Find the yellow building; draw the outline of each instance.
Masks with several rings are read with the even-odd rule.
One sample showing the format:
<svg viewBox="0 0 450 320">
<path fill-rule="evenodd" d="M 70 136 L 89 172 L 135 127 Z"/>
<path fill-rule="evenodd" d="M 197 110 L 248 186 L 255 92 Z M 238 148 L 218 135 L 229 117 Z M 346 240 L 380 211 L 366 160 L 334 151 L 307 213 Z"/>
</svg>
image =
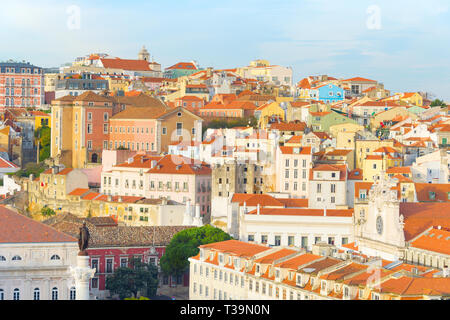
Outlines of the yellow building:
<svg viewBox="0 0 450 320">
<path fill-rule="evenodd" d="M 341 124 L 330 126 L 330 132 L 332 136 L 336 138 L 336 149 L 349 149 L 354 150 L 355 146 L 356 132 L 364 130 L 364 127 L 360 125 L 351 123 L 345 123 Z"/>
<path fill-rule="evenodd" d="M 384 168 L 384 162 L 382 156 L 376 155 L 367 155 L 363 161 L 363 167 L 362 165 L 363 171 L 364 181 L 369 182 L 374 182 L 376 178 L 376 176 L 380 174 L 382 170 L 386 170 L 386 168 Z"/>
<path fill-rule="evenodd" d="M 32 113 L 35 119 L 35 130 L 43 126 L 46 126 L 51 128 L 51 114 L 40 111 L 33 111 L 30 113 Z"/>
<path fill-rule="evenodd" d="M 400 101 L 404 101 L 405 103 L 415 105 L 420 107 L 423 106 L 423 98 L 419 93 L 415 92 L 406 92 L 402 94 L 404 95 L 398 94 L 402 96 L 400 96 Z"/>
<path fill-rule="evenodd" d="M 356 145 L 355 150 L 355 168 L 363 168 L 363 162 L 367 155 L 371 154 L 377 149 L 381 147 L 394 147 L 394 140 L 381 140 L 375 139 L 377 140 L 356 140 L 355 145 Z M 366 174 L 364 171 L 364 177 Z"/>
<path fill-rule="evenodd" d="M 380 112 L 374 115 L 371 120 L 371 126 L 372 130 L 375 130 L 380 127 L 382 122 L 387 122 L 394 121 L 398 122 L 404 120 L 402 119 L 410 118 L 413 120 L 417 120 L 419 117 L 415 114 L 411 112 L 408 111 L 407 108 L 402 106 L 403 107 L 395 107 L 385 111 Z"/>
<path fill-rule="evenodd" d="M 359 131 L 363 131 L 364 130 L 364 126 L 358 124 L 350 123 L 346 123 L 342 124 L 339 124 L 331 126 L 330 127 L 330 132 L 332 136 L 337 137 L 339 132 L 350 132 L 355 133 Z"/>
<path fill-rule="evenodd" d="M 264 129 L 266 129 L 269 122 L 273 119 L 278 119 L 281 121 L 286 121 L 286 115 L 285 110 L 281 108 L 280 104 L 276 102 L 272 102 L 259 107 L 255 110 L 255 115 L 258 119 L 258 124 L 259 128 Z M 288 102 L 285 107 L 289 109 L 290 105 Z"/>
<path fill-rule="evenodd" d="M 0 147 L 10 154 L 10 131 L 10 127 L 8 126 L 3 127 L 5 128 L 0 129 Z"/>
</svg>

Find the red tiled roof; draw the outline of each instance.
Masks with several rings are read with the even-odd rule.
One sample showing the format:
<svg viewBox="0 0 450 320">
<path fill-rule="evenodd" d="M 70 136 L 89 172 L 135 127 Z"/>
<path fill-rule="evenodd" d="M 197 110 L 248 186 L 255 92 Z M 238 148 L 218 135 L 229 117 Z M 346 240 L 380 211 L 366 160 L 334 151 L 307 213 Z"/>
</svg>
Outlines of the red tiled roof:
<svg viewBox="0 0 450 320">
<path fill-rule="evenodd" d="M 446 255 L 450 255 L 450 231 L 441 229 L 434 228 L 429 231 L 415 239 L 411 244 L 411 246 L 417 248 L 429 251 L 437 252 Z"/>
<path fill-rule="evenodd" d="M 358 168 L 350 172 L 349 171 L 348 178 L 350 180 L 363 180 L 363 170 Z"/>
<path fill-rule="evenodd" d="M 446 295 L 450 294 L 450 278 L 428 278 L 406 277 L 390 279 L 380 284 L 380 289 L 374 288 L 374 290 L 384 293 L 391 293 L 401 295 Z"/>
<path fill-rule="evenodd" d="M 148 61 L 142 60 L 135 60 L 121 59 L 117 58 L 115 59 L 100 59 L 102 64 L 105 68 L 120 69 L 132 71 L 151 71 Z"/>
<path fill-rule="evenodd" d="M 11 162 L 7 160 L 2 158 L 1 156 L 0 158 L 0 168 L 8 168 L 6 169 L 13 168 L 18 168 L 20 167 Z"/>
<path fill-rule="evenodd" d="M 178 69 L 191 70 L 197 70 L 197 68 L 194 63 L 188 62 L 180 62 L 172 66 L 167 68 L 166 70 Z"/>
<path fill-rule="evenodd" d="M 81 196 L 90 190 L 91 189 L 78 188 L 76 189 L 75 189 L 67 195 L 74 196 Z"/>
<path fill-rule="evenodd" d="M 377 81 L 364 78 L 360 77 L 353 77 L 355 78 L 345 79 L 347 80 L 343 80 L 341 81 L 348 82 L 377 82 Z"/>
<path fill-rule="evenodd" d="M 289 140 L 285 142 L 285 144 L 288 143 L 295 143 L 297 144 L 302 142 L 302 140 L 303 136 L 292 136 Z"/>
<path fill-rule="evenodd" d="M 278 250 L 275 252 L 264 256 L 254 261 L 256 263 L 267 264 L 271 264 L 277 260 L 294 254 L 298 252 L 296 250 L 288 249 L 283 249 L 285 248 Z"/>
<path fill-rule="evenodd" d="M 351 263 L 351 264 L 337 270 L 321 276 L 320 278 L 322 279 L 331 280 L 335 280 L 340 279 L 348 275 L 359 272 L 368 268 L 368 266 L 355 263 Z"/>
<path fill-rule="evenodd" d="M 282 262 L 274 266 L 276 267 L 285 268 L 289 269 L 296 270 L 300 267 L 306 264 L 323 258 L 322 256 L 307 253 L 300 255 L 289 259 Z"/>
<path fill-rule="evenodd" d="M 53 228 L 24 216 L 9 209 L 4 206 L 0 206 L 0 243 L 32 243 L 77 242 L 77 239 L 60 232 Z"/>
<path fill-rule="evenodd" d="M 147 173 L 160 174 L 184 174 L 207 175 L 211 175 L 212 170 L 209 165 L 204 162 L 197 161 L 192 159 L 180 156 L 174 155 L 166 155 L 159 161 L 155 167 L 150 169 Z"/>
<path fill-rule="evenodd" d="M 307 155 L 311 155 L 311 147 L 290 147 L 280 146 L 280 151 L 281 149 L 282 154 L 294 154 Z M 293 152 L 297 150 L 299 152 Z"/>
<path fill-rule="evenodd" d="M 202 245 L 198 248 L 206 248 L 211 249 L 222 252 L 242 257 L 251 257 L 257 254 L 265 251 L 270 250 L 270 248 L 262 245 L 248 243 L 236 240 L 230 240 L 226 241 Z"/>
<path fill-rule="evenodd" d="M 416 191 L 417 199 L 420 202 L 425 202 L 430 201 L 435 202 L 442 201 L 446 202 L 450 202 L 450 196 L 449 198 L 450 190 L 450 184 L 437 184 L 419 183 L 415 183 L 415 187 Z M 434 198 L 430 198 L 430 193 L 434 193 Z"/>
<path fill-rule="evenodd" d="M 266 215 L 289 216 L 325 216 L 325 213 L 323 209 L 315 209 L 283 208 L 260 208 L 260 215 Z M 353 213 L 353 209 L 329 209 L 325 211 L 327 217 L 352 217 Z M 257 215 L 257 209 L 247 213 L 250 215 Z"/>
<path fill-rule="evenodd" d="M 291 122 L 287 123 L 282 122 L 278 123 L 273 123 L 270 125 L 270 129 L 272 130 L 287 131 L 304 131 L 307 126 L 307 124 L 303 122 Z"/>
<path fill-rule="evenodd" d="M 426 203 L 400 203 L 400 212 L 404 217 L 405 224 L 404 227 L 405 241 L 409 241 L 428 229 L 433 226 L 442 226 L 442 228 L 450 229 L 450 202 L 428 202 Z"/>
<path fill-rule="evenodd" d="M 392 168 L 388 168 L 386 171 L 387 174 L 411 174 L 411 172 L 410 167 L 391 167 Z"/>
</svg>

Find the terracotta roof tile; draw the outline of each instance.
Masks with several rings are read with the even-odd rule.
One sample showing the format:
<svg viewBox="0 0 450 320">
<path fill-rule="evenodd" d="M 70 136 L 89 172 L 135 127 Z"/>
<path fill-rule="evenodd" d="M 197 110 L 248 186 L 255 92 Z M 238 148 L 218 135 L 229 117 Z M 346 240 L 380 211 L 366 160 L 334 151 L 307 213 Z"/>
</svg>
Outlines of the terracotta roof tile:
<svg viewBox="0 0 450 320">
<path fill-rule="evenodd" d="M 77 242 L 76 238 L 65 234 L 53 228 L 24 216 L 9 209 L 4 206 L 0 206 L 0 243 L 38 243 L 61 242 Z"/>
</svg>

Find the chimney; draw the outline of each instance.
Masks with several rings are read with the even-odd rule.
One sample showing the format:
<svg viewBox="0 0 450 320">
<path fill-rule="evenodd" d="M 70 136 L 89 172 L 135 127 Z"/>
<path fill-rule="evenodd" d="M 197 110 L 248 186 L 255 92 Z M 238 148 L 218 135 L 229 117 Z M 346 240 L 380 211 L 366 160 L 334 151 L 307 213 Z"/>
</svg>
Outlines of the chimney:
<svg viewBox="0 0 450 320">
<path fill-rule="evenodd" d="M 112 197 L 113 196 L 109 195 L 108 194 L 107 199 L 108 202 L 112 202 Z"/>
<path fill-rule="evenodd" d="M 260 215 L 260 205 L 258 202 L 257 207 L 257 215 Z"/>
<path fill-rule="evenodd" d="M 122 196 L 119 196 L 118 198 L 118 202 L 122 202 Z"/>
<path fill-rule="evenodd" d="M 244 215 L 245 213 L 246 215 L 248 211 L 247 210 L 247 206 L 246 201 L 244 201 L 243 208 Z"/>
<path fill-rule="evenodd" d="M 33 181 L 34 177 L 34 175 L 32 174 L 29 175 L 29 180 L 32 181 Z"/>
<path fill-rule="evenodd" d="M 156 160 L 152 160 L 151 163 L 151 168 L 154 168 L 156 166 L 157 162 Z"/>
</svg>

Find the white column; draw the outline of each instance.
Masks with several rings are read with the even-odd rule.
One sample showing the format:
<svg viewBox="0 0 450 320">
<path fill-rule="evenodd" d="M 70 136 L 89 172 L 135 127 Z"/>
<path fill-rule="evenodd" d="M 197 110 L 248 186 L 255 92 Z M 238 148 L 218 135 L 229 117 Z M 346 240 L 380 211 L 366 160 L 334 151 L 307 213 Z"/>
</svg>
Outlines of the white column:
<svg viewBox="0 0 450 320">
<path fill-rule="evenodd" d="M 89 281 L 95 274 L 96 270 L 89 267 L 89 256 L 77 256 L 77 267 L 73 268 L 72 266 L 70 270 L 75 280 L 76 296 L 76 300 L 89 300 Z"/>
</svg>

